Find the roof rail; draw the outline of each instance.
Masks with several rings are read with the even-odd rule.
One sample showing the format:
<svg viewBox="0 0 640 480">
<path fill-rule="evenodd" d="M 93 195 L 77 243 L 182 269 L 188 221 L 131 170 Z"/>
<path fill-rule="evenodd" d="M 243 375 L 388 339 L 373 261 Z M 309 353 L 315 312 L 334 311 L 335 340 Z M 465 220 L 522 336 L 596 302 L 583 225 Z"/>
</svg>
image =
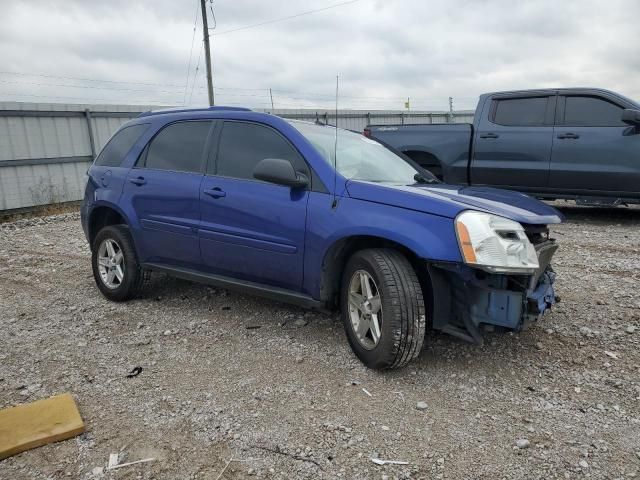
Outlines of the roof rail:
<svg viewBox="0 0 640 480">
<path fill-rule="evenodd" d="M 251 109 L 243 107 L 219 106 L 211 106 L 209 107 L 202 107 L 188 108 L 180 107 L 152 110 L 140 113 L 137 117 L 144 117 L 154 115 L 158 115 L 170 113 L 176 113 L 196 111 L 251 111 Z"/>
</svg>

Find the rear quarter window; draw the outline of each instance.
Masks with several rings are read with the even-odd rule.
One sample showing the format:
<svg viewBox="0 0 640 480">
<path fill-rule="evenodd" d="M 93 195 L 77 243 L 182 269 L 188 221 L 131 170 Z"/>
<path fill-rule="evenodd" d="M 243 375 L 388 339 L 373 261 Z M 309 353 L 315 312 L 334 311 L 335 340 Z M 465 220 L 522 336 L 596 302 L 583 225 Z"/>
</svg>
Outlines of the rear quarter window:
<svg viewBox="0 0 640 480">
<path fill-rule="evenodd" d="M 94 164 L 98 166 L 117 167 L 121 165 L 126 155 L 141 136 L 148 128 L 149 124 L 139 124 L 122 128 L 114 134 L 102 150 L 96 159 Z"/>
</svg>

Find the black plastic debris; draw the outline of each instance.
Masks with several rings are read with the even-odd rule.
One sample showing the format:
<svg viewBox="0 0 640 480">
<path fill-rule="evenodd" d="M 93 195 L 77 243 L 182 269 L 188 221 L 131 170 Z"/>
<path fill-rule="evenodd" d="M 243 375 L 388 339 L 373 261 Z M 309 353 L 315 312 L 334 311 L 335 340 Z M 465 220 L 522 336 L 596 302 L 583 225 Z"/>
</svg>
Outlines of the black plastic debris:
<svg viewBox="0 0 640 480">
<path fill-rule="evenodd" d="M 143 371 L 142 367 L 138 366 L 134 368 L 133 368 L 130 373 L 126 375 L 126 378 L 133 378 L 137 376 Z"/>
</svg>

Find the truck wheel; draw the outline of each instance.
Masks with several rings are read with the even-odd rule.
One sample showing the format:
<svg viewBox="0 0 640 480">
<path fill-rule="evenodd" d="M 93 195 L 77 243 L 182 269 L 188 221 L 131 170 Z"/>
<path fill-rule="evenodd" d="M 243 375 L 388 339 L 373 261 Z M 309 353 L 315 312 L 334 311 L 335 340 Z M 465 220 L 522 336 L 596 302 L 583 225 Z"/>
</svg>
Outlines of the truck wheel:
<svg viewBox="0 0 640 480">
<path fill-rule="evenodd" d="M 131 236 L 127 227 L 122 225 L 106 226 L 98 232 L 94 240 L 92 248 L 92 263 L 93 275 L 98 288 L 107 299 L 114 301 L 126 301 L 133 297 L 140 291 L 144 278 L 143 271 L 139 265 Z"/>
<path fill-rule="evenodd" d="M 356 355 L 367 367 L 375 369 L 397 368 L 402 367 L 418 356 L 421 350 L 425 333 L 425 309 L 421 287 L 417 275 L 405 256 L 393 249 L 367 249 L 355 253 L 348 261 L 342 278 L 341 295 L 341 309 L 343 322 L 349 343 Z"/>
</svg>

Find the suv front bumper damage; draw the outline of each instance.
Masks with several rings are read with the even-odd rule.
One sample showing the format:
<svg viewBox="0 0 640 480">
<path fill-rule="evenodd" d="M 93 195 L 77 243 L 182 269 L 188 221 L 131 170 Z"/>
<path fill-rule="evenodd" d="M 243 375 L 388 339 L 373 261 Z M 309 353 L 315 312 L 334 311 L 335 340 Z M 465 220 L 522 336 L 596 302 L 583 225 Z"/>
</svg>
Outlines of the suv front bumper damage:
<svg viewBox="0 0 640 480">
<path fill-rule="evenodd" d="M 552 240 L 547 240 L 536 245 L 540 268 L 532 275 L 494 274 L 469 267 L 463 264 L 433 263 L 427 265 L 431 280 L 433 303 L 433 328 L 477 344 L 483 344 L 482 330 L 500 330 L 520 331 L 532 322 L 540 319 L 544 314 L 557 300 L 554 288 L 555 274 L 550 265 L 551 258 L 557 249 L 556 243 Z"/>
</svg>

